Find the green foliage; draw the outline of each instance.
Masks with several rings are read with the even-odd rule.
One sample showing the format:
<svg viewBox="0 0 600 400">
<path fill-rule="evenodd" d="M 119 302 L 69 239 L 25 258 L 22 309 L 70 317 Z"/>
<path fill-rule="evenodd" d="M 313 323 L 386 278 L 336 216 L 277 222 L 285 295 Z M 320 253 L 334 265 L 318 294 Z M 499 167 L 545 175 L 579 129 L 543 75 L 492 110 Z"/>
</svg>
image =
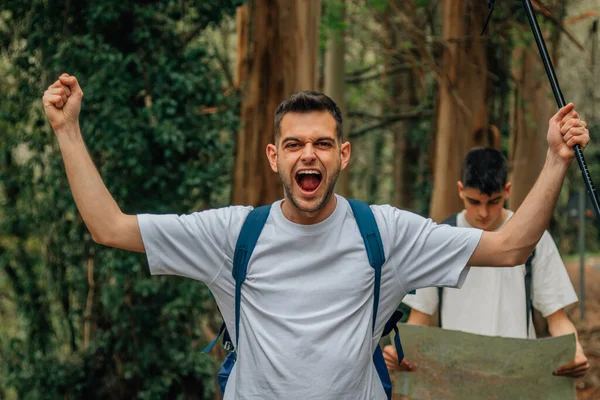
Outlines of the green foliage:
<svg viewBox="0 0 600 400">
<path fill-rule="evenodd" d="M 321 20 L 321 32 L 327 32 L 328 30 L 339 31 L 343 31 L 347 26 L 345 19 L 345 2 L 342 0 L 324 0 L 323 3 L 324 8 L 323 13 Z"/>
<path fill-rule="evenodd" d="M 366 6 L 370 8 L 379 13 L 384 11 L 388 8 L 389 4 L 389 0 L 367 0 L 366 2 Z"/>
<path fill-rule="evenodd" d="M 196 281 L 174 278 L 149 278 L 144 256 L 97 246 L 91 239 L 77 211 L 69 189 L 57 143 L 43 115 L 40 98 L 46 87 L 64 71 L 77 76 L 85 93 L 80 124 L 89 150 L 106 184 L 125 212 L 181 213 L 216 206 L 228 191 L 233 160 L 233 135 L 238 125 L 238 98 L 224 96 L 222 71 L 215 69 L 209 53 L 198 39 L 206 27 L 233 13 L 239 1 L 231 0 L 186 2 L 134 0 L 70 1 L 8 0 L 0 13 L 0 42 L 4 55 L 0 60 L 0 88 L 4 97 L 0 105 L 0 282 L 11 289 L 17 319 L 11 321 L 11 330 L 4 329 L 0 313 L 0 395 L 10 387 L 23 399 L 73 398 L 145 399 L 164 398 L 209 398 L 215 389 L 211 378 L 216 368 L 212 360 L 199 352 L 207 339 L 200 333 L 200 319 L 206 317 L 207 290 Z"/>
<path fill-rule="evenodd" d="M 323 10 L 320 21 L 319 38 L 319 45 L 320 53 L 325 53 L 327 42 L 330 38 L 336 38 L 336 40 L 343 40 L 343 33 L 347 28 L 347 24 L 345 20 L 345 2 L 342 0 L 323 0 L 322 5 Z"/>
</svg>

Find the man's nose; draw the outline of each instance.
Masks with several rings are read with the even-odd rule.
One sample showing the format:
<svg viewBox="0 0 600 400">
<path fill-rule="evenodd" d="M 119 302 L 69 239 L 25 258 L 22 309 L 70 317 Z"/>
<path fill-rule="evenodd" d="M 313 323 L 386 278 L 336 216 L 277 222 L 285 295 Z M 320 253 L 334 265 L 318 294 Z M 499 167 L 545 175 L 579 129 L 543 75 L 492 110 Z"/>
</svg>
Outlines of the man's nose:
<svg viewBox="0 0 600 400">
<path fill-rule="evenodd" d="M 301 158 L 303 162 L 309 162 L 315 159 L 316 158 L 313 145 L 311 143 L 307 143 L 303 148 Z"/>
<path fill-rule="evenodd" d="M 479 212 L 480 218 L 485 218 L 487 217 L 489 213 L 487 209 L 487 207 L 483 206 L 481 208 L 480 206 Z"/>
</svg>

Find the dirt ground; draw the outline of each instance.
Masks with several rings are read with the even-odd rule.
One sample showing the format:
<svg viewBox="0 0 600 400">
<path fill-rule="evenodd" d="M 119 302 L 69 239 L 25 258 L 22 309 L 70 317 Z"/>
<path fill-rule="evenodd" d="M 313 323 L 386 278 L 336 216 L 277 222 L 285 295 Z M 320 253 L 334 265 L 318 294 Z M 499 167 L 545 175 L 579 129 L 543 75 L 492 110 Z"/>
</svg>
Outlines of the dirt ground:
<svg viewBox="0 0 600 400">
<path fill-rule="evenodd" d="M 580 316 L 580 305 L 576 304 L 567 308 L 567 313 L 578 329 L 580 341 L 589 360 L 591 365 L 590 369 L 585 377 L 577 380 L 577 394 L 578 399 L 587 400 L 600 399 L 600 257 L 590 257 L 586 259 L 585 278 L 585 300 L 584 319 L 582 320 Z M 567 269 L 579 297 L 580 289 L 579 261 L 575 260 L 567 263 Z"/>
</svg>

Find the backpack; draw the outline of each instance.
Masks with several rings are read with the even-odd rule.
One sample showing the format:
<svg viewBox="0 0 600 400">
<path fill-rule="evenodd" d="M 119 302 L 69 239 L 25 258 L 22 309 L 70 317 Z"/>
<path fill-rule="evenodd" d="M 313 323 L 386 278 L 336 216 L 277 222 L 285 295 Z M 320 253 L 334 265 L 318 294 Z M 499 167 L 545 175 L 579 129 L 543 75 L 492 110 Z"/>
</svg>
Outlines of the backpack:
<svg viewBox="0 0 600 400">
<path fill-rule="evenodd" d="M 254 208 L 245 220 L 239 235 L 234 253 L 232 274 L 236 282 L 235 305 L 236 343 L 238 343 L 241 294 L 241 288 L 246 276 L 248 263 L 269 214 L 271 205 Z M 380 235 L 375 218 L 369 205 L 361 201 L 348 199 L 365 245 L 368 256 L 369 262 L 375 273 L 372 329 L 374 333 L 378 308 L 381 277 L 381 268 L 385 262 L 385 256 Z M 230 352 L 226 357 L 218 373 L 218 381 L 222 395 L 224 394 L 228 378 L 236 360 L 236 351 L 223 320 L 217 335 L 202 352 L 207 353 L 213 348 L 222 333 L 224 349 Z M 373 361 L 387 396 L 388 400 L 392 397 L 392 388 L 391 381 L 380 346 L 378 345 L 373 355 Z M 402 311 L 397 309 L 385 324 L 382 337 L 388 335 L 393 329 L 395 332 L 394 343 L 398 356 L 398 364 L 403 360 L 404 354 L 400 341 L 400 336 L 397 325 L 403 315 Z"/>
<path fill-rule="evenodd" d="M 533 317 L 533 310 L 531 294 L 532 282 L 532 264 L 535 254 L 535 247 L 533 251 L 529 256 L 525 264 L 525 275 L 524 280 L 526 295 L 526 304 L 525 306 L 527 322 L 527 338 L 529 335 L 530 322 Z M 439 301 L 438 306 L 438 322 L 440 329 L 442 326 L 442 316 L 443 288 L 439 287 L 438 290 Z M 456 227 L 457 225 L 457 217 L 458 213 L 457 213 L 450 216 L 441 223 Z"/>
</svg>

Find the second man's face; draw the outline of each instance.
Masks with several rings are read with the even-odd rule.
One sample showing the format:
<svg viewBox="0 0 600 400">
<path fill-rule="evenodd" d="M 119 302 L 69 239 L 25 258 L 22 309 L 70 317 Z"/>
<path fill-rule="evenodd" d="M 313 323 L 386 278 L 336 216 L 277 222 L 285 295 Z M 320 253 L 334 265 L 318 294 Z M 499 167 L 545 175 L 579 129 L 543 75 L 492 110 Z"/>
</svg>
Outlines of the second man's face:
<svg viewBox="0 0 600 400">
<path fill-rule="evenodd" d="M 508 197 L 510 190 L 510 183 L 508 183 L 503 190 L 493 193 L 490 195 L 483 193 L 478 189 L 470 187 L 464 187 L 459 181 L 459 196 L 463 201 L 466 212 L 465 215 L 467 221 L 472 227 L 489 231 L 495 230 L 503 224 L 504 220 L 504 202 Z"/>
</svg>

